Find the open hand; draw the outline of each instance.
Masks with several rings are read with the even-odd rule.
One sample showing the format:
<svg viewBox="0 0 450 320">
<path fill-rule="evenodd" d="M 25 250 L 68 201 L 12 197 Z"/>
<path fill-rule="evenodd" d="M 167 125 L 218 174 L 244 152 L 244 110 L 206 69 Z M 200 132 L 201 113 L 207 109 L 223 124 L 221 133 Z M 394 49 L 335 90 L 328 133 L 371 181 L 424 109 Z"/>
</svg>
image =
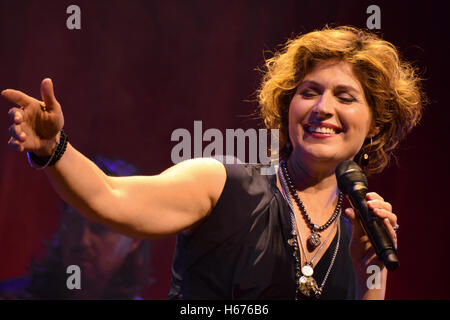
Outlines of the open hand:
<svg viewBox="0 0 450 320">
<path fill-rule="evenodd" d="M 19 106 L 11 108 L 8 113 L 13 123 L 9 129 L 11 137 L 8 143 L 11 148 L 20 152 L 29 151 L 41 156 L 49 156 L 56 145 L 59 138 L 59 134 L 64 124 L 64 120 L 61 108 L 54 95 L 52 79 L 47 78 L 42 81 L 40 90 L 42 101 L 33 98 L 20 91 L 11 89 L 7 89 L 1 92 L 2 96 L 11 102 Z"/>
</svg>

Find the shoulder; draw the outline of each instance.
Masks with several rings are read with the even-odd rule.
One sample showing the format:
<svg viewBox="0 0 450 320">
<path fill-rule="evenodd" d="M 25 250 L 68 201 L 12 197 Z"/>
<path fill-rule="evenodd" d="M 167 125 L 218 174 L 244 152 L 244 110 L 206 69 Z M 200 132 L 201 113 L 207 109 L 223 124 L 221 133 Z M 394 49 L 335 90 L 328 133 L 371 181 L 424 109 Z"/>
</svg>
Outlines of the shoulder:
<svg viewBox="0 0 450 320">
<path fill-rule="evenodd" d="M 226 156 L 215 158 L 196 158 L 183 161 L 169 168 L 162 173 L 166 178 L 171 179 L 171 177 L 175 177 L 187 183 L 184 185 L 189 185 L 188 182 L 195 182 L 194 184 L 208 193 L 215 207 L 221 197 L 228 190 L 232 192 L 237 192 L 245 190 L 266 189 L 274 175 L 267 175 L 267 166 L 260 164 L 253 164 L 243 163 L 238 159 L 232 156 Z"/>
<path fill-rule="evenodd" d="M 272 174 L 267 174 L 270 172 L 267 165 L 256 163 L 245 163 L 241 162 L 237 157 L 228 156 L 220 160 L 222 162 L 226 172 L 227 179 L 240 180 L 240 181 L 257 179 L 261 179 L 265 181 L 269 181 Z"/>
<path fill-rule="evenodd" d="M 178 163 L 162 172 L 164 174 L 169 175 L 173 173 L 179 174 L 180 173 L 189 173 L 196 174 L 194 173 L 205 175 L 211 174 L 218 175 L 225 174 L 225 169 L 223 164 L 219 160 L 212 158 L 192 158 L 194 159 L 189 159 Z"/>
<path fill-rule="evenodd" d="M 195 158 L 182 161 L 170 167 L 161 173 L 158 178 L 158 183 L 176 183 L 181 187 L 187 190 L 196 196 L 200 195 L 201 198 L 208 199 L 208 203 L 210 203 L 214 206 L 220 195 L 225 184 L 226 178 L 226 170 L 223 164 L 218 160 L 211 158 Z"/>
<path fill-rule="evenodd" d="M 226 181 L 217 203 L 216 211 L 222 208 L 229 214 L 230 211 L 239 212 L 244 212 L 255 206 L 258 206 L 269 201 L 274 195 L 274 184 L 276 189 L 276 176 L 272 175 L 266 175 L 264 170 L 265 166 L 261 164 L 252 164 L 229 161 L 223 164 L 226 172 Z M 253 212 L 252 208 L 249 212 Z"/>
<path fill-rule="evenodd" d="M 178 240 L 180 247 L 188 246 L 190 248 L 196 248 L 189 251 L 192 256 L 200 256 L 212 246 L 223 243 L 234 235 L 246 233 L 256 220 L 263 221 L 259 217 L 267 212 L 269 205 L 275 196 L 276 182 L 276 176 L 272 175 L 271 176 L 262 174 L 261 169 L 266 166 L 259 164 L 251 164 L 239 162 L 226 161 L 222 165 L 226 174 L 226 180 L 219 197 L 215 205 L 208 216 L 204 219 L 198 225 L 184 233 Z M 275 179 L 275 187 L 273 184 L 273 179 Z"/>
</svg>

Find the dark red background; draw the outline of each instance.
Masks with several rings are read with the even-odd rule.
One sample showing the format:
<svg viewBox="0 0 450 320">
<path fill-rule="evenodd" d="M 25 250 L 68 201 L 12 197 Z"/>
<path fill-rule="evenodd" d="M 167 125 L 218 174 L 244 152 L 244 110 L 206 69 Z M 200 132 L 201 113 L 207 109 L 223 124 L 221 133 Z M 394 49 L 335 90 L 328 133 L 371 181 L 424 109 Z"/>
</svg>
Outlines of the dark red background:
<svg viewBox="0 0 450 320">
<path fill-rule="evenodd" d="M 146 174 L 156 174 L 171 165 L 170 152 L 175 143 L 169 139 L 176 128 L 185 128 L 193 132 L 193 120 L 203 120 L 203 129 L 250 128 L 259 126 L 250 116 L 257 104 L 243 101 L 252 99 L 260 76 L 254 69 L 263 63 L 263 51 L 274 49 L 292 35 L 322 27 L 326 24 L 365 26 L 367 17 L 366 8 L 373 3 L 381 7 L 381 31 L 385 39 L 396 44 L 407 59 L 412 60 L 424 71 L 426 92 L 432 101 L 420 126 L 416 128 L 399 150 L 399 166 L 392 166 L 382 174 L 370 179 L 371 187 L 391 203 L 399 217 L 399 253 L 401 268 L 389 275 L 387 299 L 448 299 L 449 271 L 448 241 L 449 218 L 447 183 L 449 178 L 448 123 L 450 109 L 446 101 L 448 93 L 448 48 L 449 30 L 445 7 L 430 1 L 417 5 L 409 1 L 386 2 L 350 1 L 208 1 L 123 1 L 113 0 L 91 1 L 16 0 L 0 2 L 0 88 L 15 88 L 39 98 L 39 83 L 45 76 L 53 79 L 57 97 L 62 104 L 66 122 L 65 127 L 74 146 L 88 157 L 97 154 L 120 158 L 135 164 Z M 43 253 L 43 241 L 48 240 L 58 226 L 57 196 L 45 179 L 45 175 L 30 168 L 24 155 L 9 150 L 7 146 L 9 121 L 7 114 L 10 105 L 2 99 L 0 125 L 3 130 L 0 154 L 0 280 L 25 274 L 32 257 Z M 173 237 L 153 242 L 152 258 L 157 282 L 147 290 L 146 298 L 163 299 L 167 298 L 174 241 Z M 81 9 L 81 30 L 67 30 L 66 25 L 66 7 L 76 3 Z"/>
</svg>

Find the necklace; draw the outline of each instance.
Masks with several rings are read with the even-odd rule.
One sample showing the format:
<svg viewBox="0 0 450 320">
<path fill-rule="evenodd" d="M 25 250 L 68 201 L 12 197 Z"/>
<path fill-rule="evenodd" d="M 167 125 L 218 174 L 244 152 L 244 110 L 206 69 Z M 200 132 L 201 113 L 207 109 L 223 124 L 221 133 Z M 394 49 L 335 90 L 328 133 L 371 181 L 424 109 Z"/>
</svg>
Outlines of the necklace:
<svg viewBox="0 0 450 320">
<path fill-rule="evenodd" d="M 313 250 L 318 247 L 321 243 L 320 236 L 319 232 L 326 230 L 336 219 L 341 210 L 341 206 L 343 201 L 343 196 L 342 192 L 339 192 L 339 196 L 337 204 L 335 209 L 332 215 L 328 221 L 324 225 L 320 226 L 312 223 L 311 219 L 307 213 L 305 208 L 296 191 L 292 180 L 289 174 L 286 161 L 282 160 L 280 164 L 285 180 L 286 184 L 291 195 L 296 202 L 304 219 L 311 231 L 311 233 L 308 238 L 307 243 L 310 249 Z"/>
<path fill-rule="evenodd" d="M 340 238 L 340 224 L 337 220 L 334 225 L 333 229 L 319 248 L 310 261 L 307 260 L 306 251 L 305 250 L 292 205 L 291 198 L 286 191 L 287 188 L 285 178 L 281 173 L 280 168 L 279 167 L 279 175 L 284 198 L 285 198 L 289 206 L 289 210 L 292 229 L 291 233 L 293 237 L 288 240 L 288 244 L 292 247 L 294 251 L 293 255 L 296 261 L 296 282 L 297 284 L 296 293 L 301 293 L 307 297 L 313 297 L 320 298 L 325 284 L 334 263 L 339 248 Z M 318 254 L 327 242 L 336 227 L 338 230 L 338 237 L 337 242 L 330 265 L 319 288 L 316 281 L 313 277 L 314 269 L 313 263 Z M 300 269 L 300 260 L 299 249 L 297 239 L 297 234 L 300 241 L 301 248 L 304 255 L 305 262 Z M 340 211 L 338 215 L 340 217 Z"/>
</svg>

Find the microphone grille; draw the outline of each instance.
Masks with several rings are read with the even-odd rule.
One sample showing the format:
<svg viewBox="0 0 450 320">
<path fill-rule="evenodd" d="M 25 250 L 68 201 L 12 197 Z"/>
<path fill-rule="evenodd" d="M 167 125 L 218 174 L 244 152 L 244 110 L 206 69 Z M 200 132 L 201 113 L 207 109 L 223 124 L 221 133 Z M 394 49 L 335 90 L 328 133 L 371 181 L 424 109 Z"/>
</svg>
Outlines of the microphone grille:
<svg viewBox="0 0 450 320">
<path fill-rule="evenodd" d="M 363 184 L 367 189 L 368 185 L 368 181 L 362 169 L 353 161 L 347 160 L 338 165 L 335 171 L 335 173 L 337 180 L 339 189 L 346 194 L 348 194 L 352 187 L 356 184 Z"/>
</svg>

